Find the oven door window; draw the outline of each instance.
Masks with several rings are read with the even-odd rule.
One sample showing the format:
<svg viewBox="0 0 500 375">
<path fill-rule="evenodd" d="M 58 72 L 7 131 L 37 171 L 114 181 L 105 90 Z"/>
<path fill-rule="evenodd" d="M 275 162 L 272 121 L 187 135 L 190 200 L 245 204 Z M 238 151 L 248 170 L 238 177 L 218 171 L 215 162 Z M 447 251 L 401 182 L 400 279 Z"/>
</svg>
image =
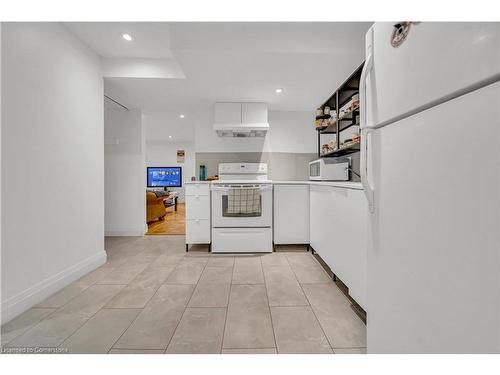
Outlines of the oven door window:
<svg viewBox="0 0 500 375">
<path fill-rule="evenodd" d="M 222 217 L 262 217 L 262 197 L 258 188 L 233 188 L 226 194 L 222 195 Z"/>
</svg>

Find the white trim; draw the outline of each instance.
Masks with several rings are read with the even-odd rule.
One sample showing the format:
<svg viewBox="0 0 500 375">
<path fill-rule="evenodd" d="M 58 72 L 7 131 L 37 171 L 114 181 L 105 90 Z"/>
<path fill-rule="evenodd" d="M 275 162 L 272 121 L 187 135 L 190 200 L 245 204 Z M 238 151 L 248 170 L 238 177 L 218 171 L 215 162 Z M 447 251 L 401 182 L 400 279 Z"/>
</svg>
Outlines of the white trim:
<svg viewBox="0 0 500 375">
<path fill-rule="evenodd" d="M 100 251 L 94 255 L 56 274 L 49 277 L 8 299 L 1 304 L 1 316 L 3 324 L 14 318 L 56 292 L 100 266 L 106 262 L 107 256 L 105 251 Z"/>
</svg>

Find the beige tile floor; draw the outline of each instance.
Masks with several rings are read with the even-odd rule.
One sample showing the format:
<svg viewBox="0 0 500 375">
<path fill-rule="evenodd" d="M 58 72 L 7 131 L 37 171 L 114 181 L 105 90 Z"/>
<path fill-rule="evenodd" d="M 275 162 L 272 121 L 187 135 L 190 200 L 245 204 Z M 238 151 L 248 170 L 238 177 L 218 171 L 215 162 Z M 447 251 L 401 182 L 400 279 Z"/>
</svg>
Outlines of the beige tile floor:
<svg viewBox="0 0 500 375">
<path fill-rule="evenodd" d="M 106 264 L 63 289 L 2 327 L 2 344 L 4 351 L 27 347 L 57 348 L 70 353 L 235 353 L 333 353 L 346 354 L 366 352 L 366 327 L 351 308 L 349 302 L 310 253 L 293 251 L 259 255 L 213 255 L 200 248 L 185 252 L 184 236 L 106 237 L 108 260 Z"/>
</svg>

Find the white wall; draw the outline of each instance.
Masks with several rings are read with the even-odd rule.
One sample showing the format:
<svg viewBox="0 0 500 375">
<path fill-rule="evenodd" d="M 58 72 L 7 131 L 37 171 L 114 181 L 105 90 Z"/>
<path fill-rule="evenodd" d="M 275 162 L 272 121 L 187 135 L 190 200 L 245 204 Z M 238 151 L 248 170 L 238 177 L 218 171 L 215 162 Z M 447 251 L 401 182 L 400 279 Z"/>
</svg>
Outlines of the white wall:
<svg viewBox="0 0 500 375">
<path fill-rule="evenodd" d="M 62 25 L 51 23 L 8 23 L 2 25 L 2 159 L 2 321 L 7 321 L 82 275 L 105 262 L 104 242 L 103 119 L 103 87 L 99 58 Z"/>
<path fill-rule="evenodd" d="M 191 176 L 196 176 L 195 171 L 195 159 L 194 142 L 186 143 L 163 141 L 148 141 L 146 144 L 146 163 L 148 167 L 159 167 L 178 166 L 182 167 L 183 187 L 181 188 L 169 188 L 169 190 L 175 191 L 179 191 L 179 202 L 184 202 L 184 183 L 191 180 Z M 177 163 L 177 150 L 180 149 L 185 150 L 185 163 Z"/>
<path fill-rule="evenodd" d="M 141 112 L 137 110 L 106 109 L 104 119 L 105 149 L 105 233 L 112 236 L 119 235 L 141 236 L 146 232 L 146 203 L 145 192 L 146 182 L 145 159 L 145 142 L 141 116 Z"/>
<path fill-rule="evenodd" d="M 312 111 L 270 111 L 268 115 L 270 126 L 269 134 L 266 138 L 267 152 L 294 153 L 313 153 L 317 152 L 317 134 L 314 128 L 314 123 L 315 113 Z"/>
<path fill-rule="evenodd" d="M 267 134 L 264 138 L 229 138 L 219 137 L 213 129 L 213 111 L 198 113 L 195 120 L 195 142 L 196 152 L 264 152 L 309 153 L 317 152 L 317 135 L 314 129 L 314 111 L 269 111 L 268 116 L 270 128 Z"/>
</svg>

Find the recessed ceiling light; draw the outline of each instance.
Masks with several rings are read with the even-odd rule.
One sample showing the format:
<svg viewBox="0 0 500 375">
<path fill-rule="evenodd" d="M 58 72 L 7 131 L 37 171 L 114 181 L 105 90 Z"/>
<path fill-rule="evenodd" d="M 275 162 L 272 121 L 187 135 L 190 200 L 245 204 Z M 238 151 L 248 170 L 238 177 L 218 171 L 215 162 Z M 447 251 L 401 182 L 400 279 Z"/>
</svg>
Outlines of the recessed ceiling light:
<svg viewBox="0 0 500 375">
<path fill-rule="evenodd" d="M 168 136 L 171 140 L 172 136 L 171 135 Z"/>
<path fill-rule="evenodd" d="M 277 93 L 282 93 L 283 91 L 283 89 L 281 88 L 276 88 L 275 91 Z"/>
<path fill-rule="evenodd" d="M 180 114 L 179 116 L 181 119 L 185 118 L 185 115 L 184 114 Z"/>
<path fill-rule="evenodd" d="M 132 41 L 132 39 L 133 39 L 131 35 L 127 33 L 123 33 L 125 34 L 122 34 L 122 38 L 126 40 L 127 41 Z"/>
</svg>

